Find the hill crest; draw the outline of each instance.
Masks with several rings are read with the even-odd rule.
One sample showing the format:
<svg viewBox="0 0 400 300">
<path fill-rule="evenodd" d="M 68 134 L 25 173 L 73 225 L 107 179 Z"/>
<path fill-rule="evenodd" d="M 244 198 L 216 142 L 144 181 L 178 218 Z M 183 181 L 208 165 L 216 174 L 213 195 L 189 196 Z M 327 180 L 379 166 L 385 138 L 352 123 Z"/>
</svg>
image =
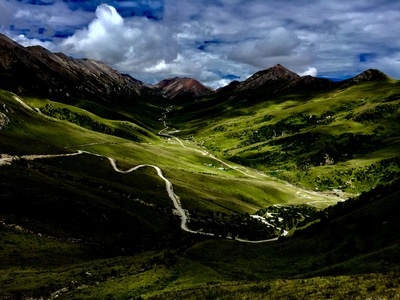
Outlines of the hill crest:
<svg viewBox="0 0 400 300">
<path fill-rule="evenodd" d="M 377 69 L 368 69 L 357 75 L 349 79 L 344 81 L 344 82 L 349 83 L 354 83 L 370 81 L 384 81 L 389 79 L 389 78 L 386 74 L 381 71 Z"/>
</svg>

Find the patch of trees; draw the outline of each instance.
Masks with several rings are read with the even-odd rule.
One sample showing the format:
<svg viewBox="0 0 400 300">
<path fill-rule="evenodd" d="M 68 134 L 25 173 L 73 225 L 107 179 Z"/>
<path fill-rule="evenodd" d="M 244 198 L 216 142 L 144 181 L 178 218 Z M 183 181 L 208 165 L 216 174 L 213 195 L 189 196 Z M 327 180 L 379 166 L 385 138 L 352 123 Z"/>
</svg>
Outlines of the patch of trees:
<svg viewBox="0 0 400 300">
<path fill-rule="evenodd" d="M 303 113 L 299 113 L 288 117 L 279 121 L 274 124 L 266 125 L 254 131 L 250 131 L 247 141 L 245 142 L 245 146 L 279 137 L 284 136 L 288 134 L 294 134 L 300 132 L 302 129 L 317 126 L 315 125 L 327 124 L 333 121 L 334 111 L 327 111 L 319 116 Z M 267 116 L 265 116 L 268 121 L 271 119 Z"/>
<path fill-rule="evenodd" d="M 307 225 L 307 224 L 320 218 L 320 211 L 314 207 L 307 205 L 273 205 L 257 211 L 255 214 L 266 218 L 267 221 L 274 226 L 284 229 L 289 231 L 289 230 Z"/>
<path fill-rule="evenodd" d="M 398 179 L 393 181 L 388 184 L 382 184 L 371 190 L 370 191 L 361 193 L 358 197 L 351 198 L 344 202 L 339 202 L 335 205 L 325 209 L 325 220 L 331 220 L 361 208 L 378 201 L 390 194 L 400 191 L 400 179 Z"/>
<path fill-rule="evenodd" d="M 252 217 L 248 214 L 229 214 L 221 212 L 215 212 L 207 210 L 190 210 L 189 226 L 191 230 L 200 230 L 204 232 L 213 233 L 218 237 L 224 238 L 229 237 L 235 238 L 236 237 L 251 240 L 259 240 L 272 238 L 277 236 L 281 233 L 272 226 L 268 226 L 259 220 Z"/>
<path fill-rule="evenodd" d="M 320 139 L 317 139 L 315 143 L 310 140 L 308 145 L 311 149 L 315 149 L 317 151 L 308 156 L 309 162 L 312 166 L 316 166 L 328 164 L 327 161 L 327 156 L 331 159 L 332 163 L 335 162 L 344 161 L 350 158 L 375 151 L 377 148 L 382 146 L 382 142 L 378 140 L 375 135 L 368 135 L 348 133 L 345 133 L 338 136 L 325 136 L 320 135 Z M 297 153 L 307 153 L 307 148 L 300 148 Z"/>
<path fill-rule="evenodd" d="M 293 237 L 305 237 L 313 240 L 315 244 L 315 252 L 325 253 L 325 257 L 321 260 L 316 260 L 313 264 L 314 269 L 335 264 L 357 257 L 362 254 L 369 253 L 380 252 L 379 256 L 370 257 L 377 262 L 373 266 L 392 268 L 399 260 L 399 255 L 398 246 L 394 247 L 387 247 L 397 243 L 399 238 L 400 224 L 398 217 L 399 203 L 397 200 L 400 192 L 400 180 L 398 179 L 388 184 L 382 184 L 371 190 L 363 193 L 359 196 L 337 204 L 327 208 L 321 212 L 321 221 L 313 224 L 307 227 L 294 233 Z"/>
<path fill-rule="evenodd" d="M 379 121 L 385 119 L 391 119 L 395 120 L 400 121 L 400 112 L 399 114 L 400 103 L 396 103 L 398 104 L 386 104 L 378 105 L 363 112 L 354 117 L 354 120 L 358 122 L 370 122 Z"/>
<path fill-rule="evenodd" d="M 385 159 L 363 167 L 347 169 L 345 170 L 336 169 L 328 176 L 320 176 L 313 179 L 314 183 L 318 185 L 321 188 L 338 188 L 343 189 L 350 188 L 357 191 L 364 189 L 370 190 L 374 185 L 384 183 L 384 184 L 392 182 L 394 180 L 400 179 L 400 157 L 395 157 L 393 158 Z"/>
<path fill-rule="evenodd" d="M 286 136 L 280 139 L 270 140 L 267 144 L 273 146 L 280 146 L 279 150 L 270 152 L 266 155 L 264 151 L 261 155 L 257 153 L 251 156 L 247 156 L 244 160 L 256 160 L 262 164 L 276 165 L 280 163 L 287 163 L 289 159 L 293 159 L 299 170 L 306 170 L 305 166 L 312 167 L 344 161 L 350 158 L 377 150 L 383 144 L 376 135 L 365 135 L 361 134 L 345 133 L 338 136 L 333 136 L 317 133 L 306 132 Z M 331 163 L 327 163 L 328 156 Z"/>
</svg>

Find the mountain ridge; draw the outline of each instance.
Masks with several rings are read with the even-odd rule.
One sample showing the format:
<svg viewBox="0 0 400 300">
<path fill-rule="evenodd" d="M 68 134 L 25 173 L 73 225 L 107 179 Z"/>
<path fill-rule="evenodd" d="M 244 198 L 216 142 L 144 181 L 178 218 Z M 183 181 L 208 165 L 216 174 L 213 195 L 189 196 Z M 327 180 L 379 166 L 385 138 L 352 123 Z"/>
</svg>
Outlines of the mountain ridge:
<svg viewBox="0 0 400 300">
<path fill-rule="evenodd" d="M 89 59 L 79 59 L 73 58 L 61 53 L 53 53 L 46 49 L 40 46 L 23 47 L 2 34 L 0 41 L 0 88 L 21 94 L 26 94 L 33 93 L 47 97 L 58 97 L 64 99 L 71 97 L 95 99 L 101 99 L 105 101 L 122 98 L 125 100 L 139 98 L 141 93 L 144 88 L 141 82 L 130 77 L 123 75 L 101 62 Z"/>
<path fill-rule="evenodd" d="M 250 91 L 259 91 L 263 93 L 274 95 L 292 91 L 306 91 L 312 89 L 322 90 L 336 87 L 344 84 L 349 85 L 357 84 L 361 82 L 379 80 L 388 80 L 389 76 L 376 69 L 368 69 L 349 79 L 335 82 L 329 79 L 310 76 L 301 76 L 279 64 L 255 73 L 244 81 L 234 81 L 214 91 L 194 78 L 185 77 L 181 78 L 177 77 L 165 79 L 154 85 L 148 85 L 136 79 L 130 75 L 121 73 L 102 62 L 86 58 L 77 59 L 62 53 L 54 53 L 40 46 L 30 46 L 24 47 L 3 34 L 0 34 L 0 88 L 21 94 L 34 92 L 46 97 L 58 97 L 66 100 L 70 97 L 100 99 L 107 101 L 130 101 L 141 97 L 142 93 L 153 93 L 160 89 L 163 96 L 174 102 L 180 102 L 189 99 L 199 98 L 208 94 L 225 92 L 229 90 L 234 90 L 239 93 Z"/>
</svg>

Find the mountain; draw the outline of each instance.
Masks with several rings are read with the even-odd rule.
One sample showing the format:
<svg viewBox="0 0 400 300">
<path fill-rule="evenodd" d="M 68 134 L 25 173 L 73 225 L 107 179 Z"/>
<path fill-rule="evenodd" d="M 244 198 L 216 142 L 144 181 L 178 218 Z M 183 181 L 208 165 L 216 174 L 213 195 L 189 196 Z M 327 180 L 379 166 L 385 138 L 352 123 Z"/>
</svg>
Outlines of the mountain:
<svg viewBox="0 0 400 300">
<path fill-rule="evenodd" d="M 260 94 L 267 95 L 275 95 L 279 94 L 288 89 L 295 82 L 301 78 L 299 75 L 291 71 L 279 64 L 278 64 L 270 68 L 258 72 L 239 84 L 236 90 L 238 93 L 249 94 L 251 99 L 258 98 Z"/>
<path fill-rule="evenodd" d="M 213 90 L 205 86 L 198 81 L 194 79 L 190 78 L 184 78 L 174 77 L 176 78 L 166 79 L 161 81 L 154 86 L 162 90 L 163 94 L 166 98 L 170 99 L 176 102 L 182 101 L 182 102 L 194 99 L 199 97 L 204 96 L 212 92 Z"/>
<path fill-rule="evenodd" d="M 279 64 L 278 64 L 273 67 L 256 73 L 250 77 L 240 84 L 239 90 L 253 90 L 262 86 L 269 85 L 273 85 L 277 87 L 284 85 L 292 81 L 299 79 L 300 77 L 299 75 L 291 71 Z"/>
<path fill-rule="evenodd" d="M 126 120 L 134 123 L 148 130 L 161 125 L 158 119 L 164 109 L 164 100 L 155 89 L 148 87 L 141 82 L 126 74 L 122 74 L 103 63 L 92 59 L 78 59 L 70 57 L 62 53 L 53 53 L 40 46 L 24 47 L 5 36 L 0 34 L 0 88 L 24 96 L 46 98 L 54 101 L 76 105 L 103 118 L 109 118 L 117 120 Z M 67 116 L 63 112 L 64 118 L 72 119 L 71 114 Z"/>
<path fill-rule="evenodd" d="M 18 93 L 18 94 L 43 96 L 44 97 L 67 99 L 72 97 L 108 101 L 130 101 L 134 99 L 139 98 L 144 88 L 141 82 L 127 75 L 121 74 L 101 62 L 89 59 L 76 59 L 61 53 L 53 53 L 40 46 L 24 47 L 14 42 L 7 37 L 0 34 L 0 88 Z"/>
<path fill-rule="evenodd" d="M 261 99 L 270 96 L 274 97 L 278 95 L 282 95 L 290 93 L 301 93 L 305 95 L 319 91 L 327 91 L 335 87 L 335 83 L 328 79 L 312 77 L 313 76 L 301 76 L 293 72 L 281 65 L 278 64 L 270 68 L 258 72 L 236 86 L 235 93 L 238 94 L 247 95 L 246 98 L 253 102 L 257 102 Z M 227 89 L 222 88 L 222 92 Z"/>
<path fill-rule="evenodd" d="M 345 84 L 355 84 L 363 82 L 374 81 L 385 81 L 389 80 L 389 77 L 381 71 L 376 69 L 369 69 L 349 79 L 343 81 L 342 83 Z"/>
</svg>

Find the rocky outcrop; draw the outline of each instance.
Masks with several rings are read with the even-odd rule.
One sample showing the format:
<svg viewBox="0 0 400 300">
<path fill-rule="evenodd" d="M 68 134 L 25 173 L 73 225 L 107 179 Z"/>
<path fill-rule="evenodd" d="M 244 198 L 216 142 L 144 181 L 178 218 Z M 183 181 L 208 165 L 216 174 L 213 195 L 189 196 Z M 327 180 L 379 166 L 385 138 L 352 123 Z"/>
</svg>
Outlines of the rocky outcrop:
<svg viewBox="0 0 400 300">
<path fill-rule="evenodd" d="M 1 112 L 0 113 L 0 130 L 1 130 L 10 123 L 10 119 L 7 116 L 7 115 Z"/>
</svg>

